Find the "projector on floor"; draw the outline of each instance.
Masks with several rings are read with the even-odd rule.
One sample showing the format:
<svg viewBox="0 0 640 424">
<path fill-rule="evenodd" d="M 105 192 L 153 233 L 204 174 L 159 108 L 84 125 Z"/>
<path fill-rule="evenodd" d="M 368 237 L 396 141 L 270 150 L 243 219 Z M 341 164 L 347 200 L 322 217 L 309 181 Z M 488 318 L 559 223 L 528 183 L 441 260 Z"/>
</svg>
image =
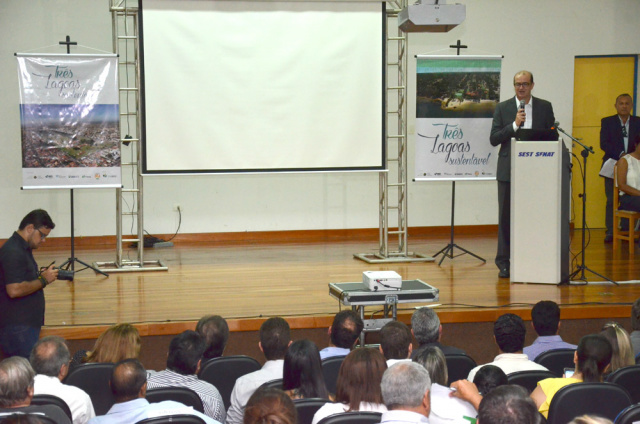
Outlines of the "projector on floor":
<svg viewBox="0 0 640 424">
<path fill-rule="evenodd" d="M 365 271 L 363 274 L 363 283 L 370 291 L 394 291 L 401 290 L 402 284 L 402 279 L 400 275 L 393 271 Z"/>
</svg>

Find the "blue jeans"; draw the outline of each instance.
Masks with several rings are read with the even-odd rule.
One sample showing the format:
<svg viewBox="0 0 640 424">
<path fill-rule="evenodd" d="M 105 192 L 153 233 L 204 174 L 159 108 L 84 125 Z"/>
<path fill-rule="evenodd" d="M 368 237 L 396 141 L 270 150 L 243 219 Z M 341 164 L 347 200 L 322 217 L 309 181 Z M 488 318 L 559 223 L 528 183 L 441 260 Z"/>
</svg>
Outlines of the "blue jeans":
<svg viewBox="0 0 640 424">
<path fill-rule="evenodd" d="M 36 327 L 24 325 L 9 325 L 0 327 L 0 345 L 5 357 L 16 356 L 21 356 L 28 359 L 31 351 L 33 347 L 39 339 L 40 331 L 41 327 Z"/>
</svg>

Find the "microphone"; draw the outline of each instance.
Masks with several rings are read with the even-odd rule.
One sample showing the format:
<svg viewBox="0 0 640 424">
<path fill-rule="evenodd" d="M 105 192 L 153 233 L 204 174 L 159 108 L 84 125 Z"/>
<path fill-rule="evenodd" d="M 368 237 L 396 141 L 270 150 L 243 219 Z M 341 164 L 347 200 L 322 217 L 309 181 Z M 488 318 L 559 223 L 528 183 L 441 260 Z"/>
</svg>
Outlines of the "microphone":
<svg viewBox="0 0 640 424">
<path fill-rule="evenodd" d="M 521 100 L 519 106 L 520 111 L 524 111 L 525 107 L 525 103 L 524 100 Z M 524 120 L 519 126 L 519 127 L 523 127 L 524 123 Z"/>
<path fill-rule="evenodd" d="M 584 144 L 580 142 L 581 139 L 576 138 L 571 135 L 561 128 L 558 121 L 555 121 L 554 124 L 555 129 L 560 132 L 564 134 L 570 138 L 575 142 L 576 142 L 581 145 L 584 149 L 593 154 L 595 154 L 595 153 L 592 148 L 593 147 L 589 147 Z"/>
</svg>

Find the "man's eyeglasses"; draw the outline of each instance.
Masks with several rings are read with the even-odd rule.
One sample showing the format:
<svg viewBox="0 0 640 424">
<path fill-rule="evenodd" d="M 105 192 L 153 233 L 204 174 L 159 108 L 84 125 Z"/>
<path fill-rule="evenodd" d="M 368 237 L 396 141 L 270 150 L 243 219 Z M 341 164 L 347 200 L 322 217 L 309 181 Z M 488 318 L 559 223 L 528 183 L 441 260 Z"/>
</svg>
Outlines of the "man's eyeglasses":
<svg viewBox="0 0 640 424">
<path fill-rule="evenodd" d="M 529 82 L 525 82 L 523 83 L 514 83 L 514 86 L 518 88 L 527 88 L 532 84 Z"/>
<path fill-rule="evenodd" d="M 40 235 L 42 240 L 45 240 L 47 236 L 47 234 L 45 234 L 38 228 L 35 229 L 40 233 Z"/>
</svg>

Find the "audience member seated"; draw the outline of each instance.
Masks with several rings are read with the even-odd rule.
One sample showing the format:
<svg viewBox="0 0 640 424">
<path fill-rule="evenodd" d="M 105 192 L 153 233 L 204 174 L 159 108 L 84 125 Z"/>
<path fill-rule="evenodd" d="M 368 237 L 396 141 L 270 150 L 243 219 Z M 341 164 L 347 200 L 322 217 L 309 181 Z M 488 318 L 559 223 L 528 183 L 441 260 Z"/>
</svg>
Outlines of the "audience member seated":
<svg viewBox="0 0 640 424">
<path fill-rule="evenodd" d="M 92 351 L 81 350 L 75 353 L 70 364 L 71 368 L 83 363 L 115 363 L 126 359 L 139 357 L 141 345 L 141 339 L 138 330 L 130 324 L 123 323 L 112 326 L 99 336 L 95 343 Z"/>
<path fill-rule="evenodd" d="M 541 415 L 537 412 L 535 404 L 528 396 L 527 390 L 522 387 L 514 385 L 505 385 L 497 388 L 484 396 L 479 406 L 478 413 L 478 424 L 540 424 L 545 422 Z"/>
<path fill-rule="evenodd" d="M 293 401 L 282 390 L 271 388 L 262 388 L 255 391 L 249 399 L 246 406 L 243 421 L 244 424 L 297 424 L 297 413 Z"/>
<path fill-rule="evenodd" d="M 625 329 L 615 322 L 612 322 L 605 324 L 600 334 L 602 334 L 609 342 L 612 348 L 611 365 L 605 374 L 609 374 L 621 368 L 632 365 L 635 365 L 635 359 L 633 352 L 629 335 Z"/>
<path fill-rule="evenodd" d="M 70 353 L 63 338 L 55 336 L 48 336 L 39 340 L 32 349 L 30 357 L 30 364 L 35 372 L 34 395 L 44 394 L 56 396 L 65 401 L 71 411 L 74 424 L 86 424 L 95 414 L 92 402 L 88 394 L 79 388 L 61 383 L 69 372 Z"/>
<path fill-rule="evenodd" d="M 442 326 L 438 316 L 432 308 L 427 307 L 423 307 L 416 310 L 413 314 L 411 320 L 411 331 L 415 338 L 420 348 L 427 346 L 434 346 L 440 348 L 445 355 L 454 354 L 466 354 L 463 350 L 455 347 L 442 345 L 440 342 L 442 334 Z"/>
<path fill-rule="evenodd" d="M 631 310 L 631 321 L 632 331 L 630 335 L 630 339 L 633 347 L 634 357 L 640 356 L 640 297 L 634 303 Z"/>
<path fill-rule="evenodd" d="M 478 371 L 474 377 L 473 383 L 475 384 L 480 395 L 485 395 L 500 386 L 509 384 L 507 376 L 502 369 L 494 365 L 485 365 Z"/>
<path fill-rule="evenodd" d="M 323 376 L 321 360 L 317 346 L 312 341 L 304 339 L 292 343 L 289 347 L 285 356 L 283 374 L 283 389 L 292 399 L 317 398 L 330 399 Z"/>
<path fill-rule="evenodd" d="M 601 382 L 603 377 L 604 372 L 608 369 L 610 361 L 612 357 L 612 349 L 611 345 L 606 338 L 601 335 L 592 334 L 583 337 L 580 341 L 574 357 L 574 362 L 576 366 L 573 376 L 569 378 L 551 378 L 540 381 L 537 386 L 531 394 L 531 396 L 541 414 L 548 418 L 549 406 L 553 397 L 558 390 L 570 384 L 585 382 Z"/>
<path fill-rule="evenodd" d="M 388 411 L 383 413 L 381 419 L 382 424 L 432 423 L 430 416 L 431 404 L 430 390 L 432 385 L 429 374 L 426 369 L 417 363 L 407 362 L 400 362 L 385 370 L 381 383 L 381 392 Z"/>
<path fill-rule="evenodd" d="M 508 384 L 508 380 L 506 375 L 503 370 L 493 365 L 484 365 L 476 374 L 473 382 L 466 380 L 460 380 L 452 383 L 451 387 L 456 390 L 451 396 L 467 401 L 477 410 L 483 397 L 498 387 Z"/>
<path fill-rule="evenodd" d="M 477 413 L 472 404 L 464 400 L 450 396 L 453 390 L 447 387 L 448 375 L 446 361 L 444 355 L 440 349 L 436 347 L 426 347 L 419 350 L 414 357 L 413 361 L 421 365 L 427 370 L 431 380 L 431 408 L 429 416 L 429 424 L 468 422 L 475 420 Z M 385 404 L 389 407 L 387 402 L 385 396 Z"/>
<path fill-rule="evenodd" d="M 410 329 L 407 325 L 399 321 L 390 321 L 380 329 L 380 351 L 384 356 L 387 361 L 388 368 L 399 361 L 410 361 L 412 350 L 412 338 Z"/>
<path fill-rule="evenodd" d="M 508 384 L 508 380 L 506 375 L 503 370 L 493 365 L 484 365 L 476 374 L 473 383 L 465 379 L 451 383 L 451 387 L 456 390 L 451 396 L 467 401 L 477 410 L 483 397 L 498 387 Z"/>
<path fill-rule="evenodd" d="M 364 327 L 363 321 L 357 313 L 351 310 L 344 310 L 335 315 L 332 325 L 328 328 L 328 333 L 330 337 L 330 342 L 328 347 L 321 350 L 320 355 L 321 359 L 336 356 L 343 356 L 348 354 L 354 347 L 357 342 Z"/>
<path fill-rule="evenodd" d="M 539 301 L 532 309 L 531 314 L 533 327 L 538 336 L 532 345 L 528 346 L 523 349 L 523 353 L 527 355 L 530 360 L 534 360 L 540 354 L 550 350 L 561 349 L 576 349 L 576 345 L 571 344 L 564 342 L 559 334 L 560 324 L 560 309 L 556 302 L 550 301 Z"/>
<path fill-rule="evenodd" d="M 207 315 L 200 319 L 196 326 L 196 331 L 205 339 L 206 345 L 206 349 L 203 356 L 203 360 L 206 360 L 222 356 L 227 344 L 229 337 L 229 328 L 225 319 L 217 315 Z"/>
<path fill-rule="evenodd" d="M 387 367 L 384 357 L 378 350 L 370 348 L 358 348 L 349 353 L 343 362 L 338 375 L 335 399 L 336 403 L 327 403 L 318 410 L 314 416 L 311 424 L 316 424 L 322 419 L 328 416 L 346 412 L 359 411 L 387 412 L 383 401 L 380 386 L 383 374 Z"/>
<path fill-rule="evenodd" d="M 522 353 L 524 344 L 526 329 L 523 321 L 519 316 L 512 314 L 504 314 L 498 318 L 494 324 L 494 337 L 499 350 L 499 354 L 491 364 L 497 366 L 503 370 L 507 375 L 513 372 L 528 370 L 546 370 L 548 369 L 528 359 L 527 355 Z M 483 365 L 480 365 L 471 370 L 467 379 L 473 382 L 475 374 Z"/>
<path fill-rule="evenodd" d="M 221 395 L 213 385 L 205 381 L 198 379 L 197 375 L 206 346 L 205 340 L 195 331 L 187 330 L 171 339 L 167 360 L 167 368 L 159 372 L 151 373 L 148 379 L 148 389 L 163 387 L 186 387 L 196 392 L 202 401 L 206 415 L 221 423 L 225 421 L 226 413 Z"/>
<path fill-rule="evenodd" d="M 625 155 L 617 161 L 617 181 L 619 192 L 619 209 L 623 210 L 640 212 L 640 142 L 637 140 L 629 140 L 630 143 L 633 143 L 633 152 Z M 618 205 L 613 206 L 618 208 Z"/>
<path fill-rule="evenodd" d="M 282 318 L 278 317 L 274 317 L 266 320 L 261 326 L 259 332 L 259 336 L 260 340 L 258 345 L 267 360 L 261 369 L 238 378 L 234 386 L 231 396 L 230 406 L 227 412 L 226 424 L 241 424 L 243 420 L 244 408 L 252 394 L 264 383 L 273 380 L 283 378 L 284 357 L 291 342 L 289 324 Z"/>
<path fill-rule="evenodd" d="M 173 401 L 164 401 L 156 403 L 150 403 L 145 399 L 147 388 L 147 371 L 137 359 L 127 359 L 116 364 L 113 369 L 110 381 L 110 386 L 116 402 L 109 410 L 106 415 L 96 417 L 89 421 L 90 424 L 131 424 L 149 418 L 185 414 L 197 416 L 209 424 L 220 424 L 215 420 L 181 403 Z"/>
<path fill-rule="evenodd" d="M 34 394 L 34 381 L 35 373 L 27 360 L 23 357 L 15 356 L 3 360 L 0 364 L 0 420 L 13 414 L 19 413 L 30 414 L 43 414 L 52 419 L 58 424 L 71 424 L 70 420 L 64 412 L 58 406 L 50 405 L 30 405 Z"/>
</svg>

